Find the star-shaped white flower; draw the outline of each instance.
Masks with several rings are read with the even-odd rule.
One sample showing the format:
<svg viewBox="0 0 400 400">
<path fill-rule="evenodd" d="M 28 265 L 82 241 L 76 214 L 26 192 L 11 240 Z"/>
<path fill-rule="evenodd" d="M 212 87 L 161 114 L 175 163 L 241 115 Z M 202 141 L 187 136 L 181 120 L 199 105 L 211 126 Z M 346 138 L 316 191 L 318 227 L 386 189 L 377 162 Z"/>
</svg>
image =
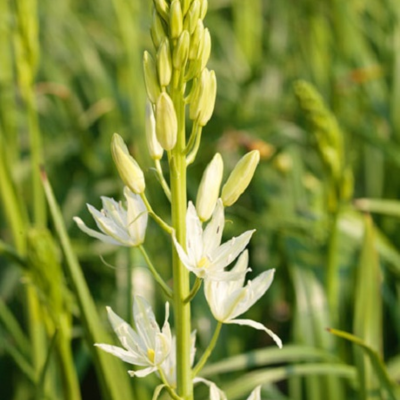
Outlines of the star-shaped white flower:
<svg viewBox="0 0 400 400">
<path fill-rule="evenodd" d="M 215 281 L 206 278 L 204 288 L 205 296 L 215 319 L 226 324 L 230 324 L 247 325 L 259 330 L 263 330 L 269 334 L 281 349 L 282 343 L 279 337 L 270 330 L 260 323 L 249 319 L 236 319 L 236 317 L 244 313 L 261 298 L 270 286 L 272 282 L 275 270 L 271 269 L 262 273 L 252 281 L 248 281 L 246 287 L 244 285 L 248 262 L 248 253 L 246 250 L 240 257 L 232 270 L 224 273 L 227 276 L 232 275 L 232 279 L 227 279 Z"/>
<path fill-rule="evenodd" d="M 166 303 L 165 320 L 162 329 L 160 330 L 151 307 L 144 298 L 135 295 L 133 307 L 133 315 L 136 331 L 127 323 L 112 311 L 111 307 L 107 307 L 108 317 L 111 324 L 123 347 L 119 347 L 106 344 L 96 344 L 94 345 L 128 363 L 146 368 L 136 371 L 127 371 L 132 376 L 144 377 L 157 370 L 170 353 L 172 344 L 172 337 L 168 320 L 169 314 L 169 302 Z"/>
<path fill-rule="evenodd" d="M 95 238 L 107 243 L 131 247 L 141 245 L 144 241 L 146 228 L 147 226 L 148 215 L 146 207 L 140 196 L 134 193 L 126 186 L 123 191 L 127 201 L 127 209 L 124 208 L 120 202 L 116 202 L 114 199 L 107 197 L 101 197 L 103 206 L 102 210 L 99 211 L 89 204 L 87 206 L 101 232 L 88 228 L 82 220 L 78 217 L 74 217 L 74 220 L 82 231 Z"/>
<path fill-rule="evenodd" d="M 225 274 L 224 269 L 242 252 L 249 242 L 254 230 L 248 231 L 237 237 L 233 238 L 221 245 L 222 234 L 225 222 L 224 213 L 224 208 L 221 200 L 219 198 L 211 219 L 204 231 L 194 205 L 190 201 L 188 206 L 186 218 L 186 252 L 173 235 L 173 240 L 177 251 L 180 258 L 185 267 L 199 277 L 216 280 L 225 279 Z"/>
</svg>

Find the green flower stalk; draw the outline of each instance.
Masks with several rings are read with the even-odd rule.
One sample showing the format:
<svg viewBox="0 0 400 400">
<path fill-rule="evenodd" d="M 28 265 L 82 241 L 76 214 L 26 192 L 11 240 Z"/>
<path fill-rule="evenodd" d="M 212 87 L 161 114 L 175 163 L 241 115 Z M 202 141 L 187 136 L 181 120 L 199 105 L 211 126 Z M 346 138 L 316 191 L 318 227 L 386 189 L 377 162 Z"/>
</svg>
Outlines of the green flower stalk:
<svg viewBox="0 0 400 400">
<path fill-rule="evenodd" d="M 102 344 L 97 346 L 125 361 L 146 368 L 129 374 L 140 377 L 155 372 L 162 382 L 154 391 L 153 399 L 156 400 L 165 388 L 171 398 L 177 400 L 193 400 L 193 384 L 202 383 L 210 387 L 210 400 L 226 399 L 225 394 L 213 383 L 198 376 L 215 346 L 222 326 L 230 324 L 246 325 L 267 332 L 281 348 L 281 340 L 260 322 L 236 318 L 247 311 L 267 290 L 272 282 L 274 270 L 266 271 L 244 286 L 248 265 L 248 253 L 245 249 L 255 230 L 249 230 L 222 243 L 222 238 L 225 222 L 225 207 L 234 204 L 249 185 L 260 158 L 258 150 L 248 153 L 237 164 L 220 192 L 223 175 L 223 163 L 221 155 L 217 153 L 204 172 L 199 188 L 195 207 L 192 201 L 187 202 L 187 167 L 195 160 L 201 141 L 202 129 L 209 121 L 214 110 L 217 88 L 216 74 L 205 67 L 211 54 L 211 35 L 203 22 L 208 6 L 207 0 L 155 0 L 151 30 L 155 57 L 145 51 L 143 61 L 145 82 L 149 101 L 146 112 L 146 137 L 149 154 L 155 165 L 158 178 L 171 205 L 171 225 L 167 224 L 154 211 L 145 194 L 145 182 L 142 170 L 130 155 L 122 138 L 115 134 L 112 141 L 112 153 L 121 178 L 127 187 L 124 192 L 127 202 L 127 209 L 112 199 L 102 197 L 103 208 L 100 212 L 88 206 L 101 233 L 89 228 L 76 216 L 75 221 L 84 232 L 107 243 L 133 247 L 139 247 L 155 279 L 172 302 L 174 320 L 175 336 L 171 336 L 167 314 L 162 330 L 158 327 L 153 312 L 144 299 L 135 296 L 134 318 L 136 329 L 132 328 L 108 307 L 109 319 L 122 345 L 118 347 Z M 148 213 L 170 236 L 173 253 L 172 262 L 172 289 L 163 281 L 143 246 Z M 194 367 L 195 335 L 191 326 L 191 304 L 202 284 L 213 316 L 218 322 L 212 340 Z M 164 153 L 168 153 L 169 183 L 164 177 L 161 165 Z M 186 106 L 192 125 L 190 136 L 186 131 Z M 260 388 L 256 388 L 247 400 L 260 400 Z M 190 273 L 197 277 L 191 288 Z M 230 270 L 226 270 L 234 261 L 236 265 Z"/>
</svg>

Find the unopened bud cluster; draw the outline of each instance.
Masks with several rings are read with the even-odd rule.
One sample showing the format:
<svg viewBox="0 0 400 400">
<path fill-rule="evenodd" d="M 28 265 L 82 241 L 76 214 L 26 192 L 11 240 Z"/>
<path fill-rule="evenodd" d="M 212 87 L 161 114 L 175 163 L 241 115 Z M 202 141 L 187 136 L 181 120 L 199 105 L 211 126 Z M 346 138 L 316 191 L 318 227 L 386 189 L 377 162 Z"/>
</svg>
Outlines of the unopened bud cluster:
<svg viewBox="0 0 400 400">
<path fill-rule="evenodd" d="M 176 146 L 178 127 L 177 114 L 175 109 L 173 97 L 177 91 L 184 96 L 188 82 L 191 89 L 185 100 L 190 104 L 190 118 L 201 127 L 205 125 L 211 117 L 214 108 L 216 93 L 216 82 L 215 73 L 205 68 L 211 53 L 211 37 L 208 29 L 204 27 L 203 20 L 206 14 L 208 5 L 207 0 L 154 0 L 154 7 L 150 31 L 154 47 L 154 56 L 145 51 L 143 61 L 145 81 L 147 94 L 155 116 L 155 126 L 156 138 L 164 150 L 170 151 Z"/>
</svg>

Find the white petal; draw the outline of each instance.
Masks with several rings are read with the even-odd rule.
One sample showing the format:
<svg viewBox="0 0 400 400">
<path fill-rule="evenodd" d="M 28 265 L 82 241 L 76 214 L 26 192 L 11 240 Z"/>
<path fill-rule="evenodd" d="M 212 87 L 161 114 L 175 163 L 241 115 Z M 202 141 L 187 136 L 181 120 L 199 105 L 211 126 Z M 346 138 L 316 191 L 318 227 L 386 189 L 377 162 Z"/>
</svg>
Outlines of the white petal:
<svg viewBox="0 0 400 400">
<path fill-rule="evenodd" d="M 107 235 L 105 235 L 87 227 L 85 223 L 78 217 L 73 218 L 77 225 L 79 229 L 90 236 L 100 240 L 106 243 L 112 244 L 115 245 L 122 245 L 122 243 Z"/>
<path fill-rule="evenodd" d="M 276 343 L 280 349 L 281 347 L 282 349 L 282 342 L 280 338 L 274 333 L 263 325 L 262 324 L 252 320 L 248 319 L 236 319 L 228 321 L 224 323 L 231 324 L 246 325 L 254 328 L 260 330 L 262 330 L 269 334 Z"/>
<path fill-rule="evenodd" d="M 271 269 L 262 273 L 252 281 L 248 282 L 245 288 L 246 296 L 244 301 L 240 302 L 233 313 L 231 318 L 234 318 L 242 314 L 246 311 L 252 306 L 263 296 L 270 286 L 273 280 L 275 270 Z"/>
<path fill-rule="evenodd" d="M 119 347 L 106 344 L 95 344 L 95 346 L 115 356 L 128 363 L 136 365 L 145 366 L 147 365 L 143 360 L 142 358 L 137 356 L 133 353 Z"/>
<path fill-rule="evenodd" d="M 223 231 L 225 222 L 224 214 L 224 210 L 221 199 L 219 199 L 216 206 L 211 220 L 208 224 L 204 232 L 203 236 L 204 250 L 203 249 L 204 254 L 211 254 L 214 250 L 220 246 Z"/>
<path fill-rule="evenodd" d="M 186 253 L 176 239 L 175 232 L 172 235 L 172 237 L 176 250 L 181 261 L 188 270 L 194 272 L 194 273 L 198 272 L 196 267 L 196 263 L 193 263 L 193 262 Z"/>
<path fill-rule="evenodd" d="M 233 238 L 218 248 L 211 256 L 211 260 L 213 265 L 213 269 L 217 270 L 221 270 L 227 266 L 242 252 L 249 242 L 255 230 L 247 231 L 241 235 Z"/>
<path fill-rule="evenodd" d="M 186 251 L 193 263 L 194 260 L 196 266 L 203 256 L 203 242 L 202 238 L 203 232 L 200 220 L 197 215 L 196 210 L 192 202 L 189 202 L 186 217 L 186 230 L 187 228 L 186 236 Z"/>
<path fill-rule="evenodd" d="M 144 242 L 145 234 L 146 229 L 148 220 L 148 213 L 145 205 L 143 201 L 139 195 L 132 193 L 126 186 L 124 192 L 127 202 L 127 224 L 126 228 L 128 231 L 134 245 L 138 245 Z"/>
<path fill-rule="evenodd" d="M 132 377 L 136 376 L 137 377 L 142 378 L 140 377 L 144 377 L 156 371 L 158 369 L 155 367 L 149 367 L 144 369 L 135 371 L 128 371 L 129 375 Z"/>
<path fill-rule="evenodd" d="M 227 400 L 226 396 L 223 391 L 218 388 L 214 382 L 213 384 L 213 382 L 200 377 L 196 377 L 193 381 L 194 384 L 199 383 L 203 383 L 210 387 L 210 400 Z"/>
<path fill-rule="evenodd" d="M 258 386 L 253 390 L 247 399 L 248 400 L 261 400 L 261 386 Z"/>
</svg>

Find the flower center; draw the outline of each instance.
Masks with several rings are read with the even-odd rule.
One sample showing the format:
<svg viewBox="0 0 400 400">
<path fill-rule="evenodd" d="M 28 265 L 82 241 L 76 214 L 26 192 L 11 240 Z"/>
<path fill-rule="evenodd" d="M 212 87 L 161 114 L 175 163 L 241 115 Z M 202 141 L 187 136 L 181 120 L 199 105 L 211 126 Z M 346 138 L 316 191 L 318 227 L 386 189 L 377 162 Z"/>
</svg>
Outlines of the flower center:
<svg viewBox="0 0 400 400">
<path fill-rule="evenodd" d="M 147 356 L 150 362 L 150 363 L 154 363 L 155 355 L 155 351 L 152 349 L 148 349 L 147 352 Z"/>
<path fill-rule="evenodd" d="M 197 265 L 198 268 L 202 268 L 207 269 L 210 265 L 210 261 L 208 257 L 207 256 L 203 256 L 205 257 L 201 258 Z"/>
</svg>

